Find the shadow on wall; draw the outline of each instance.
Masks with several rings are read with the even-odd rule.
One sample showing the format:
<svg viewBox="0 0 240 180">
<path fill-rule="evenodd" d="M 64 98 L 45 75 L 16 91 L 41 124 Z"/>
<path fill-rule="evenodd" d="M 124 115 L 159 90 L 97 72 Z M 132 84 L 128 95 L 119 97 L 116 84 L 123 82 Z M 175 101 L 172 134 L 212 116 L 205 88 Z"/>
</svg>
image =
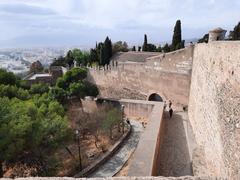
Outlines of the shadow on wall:
<svg viewBox="0 0 240 180">
<path fill-rule="evenodd" d="M 192 154 L 192 152 L 190 152 L 192 148 L 189 148 L 188 137 L 191 136 L 191 132 L 190 127 L 187 120 L 187 115 L 183 112 L 175 112 L 173 116 L 170 120 L 168 112 L 165 111 L 163 120 L 165 121 L 165 127 L 164 131 L 163 138 L 160 148 L 160 163 L 158 175 L 163 176 L 172 176 L 176 177 L 189 175 L 193 175 L 192 166 L 192 161 L 190 153 Z"/>
</svg>

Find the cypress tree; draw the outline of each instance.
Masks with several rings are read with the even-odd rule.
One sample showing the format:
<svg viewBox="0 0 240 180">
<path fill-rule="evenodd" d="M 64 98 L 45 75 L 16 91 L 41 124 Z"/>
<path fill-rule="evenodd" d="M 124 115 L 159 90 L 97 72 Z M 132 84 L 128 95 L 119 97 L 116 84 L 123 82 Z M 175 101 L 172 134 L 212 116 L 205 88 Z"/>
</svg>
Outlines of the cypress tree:
<svg viewBox="0 0 240 180">
<path fill-rule="evenodd" d="M 106 58 L 105 53 L 105 49 L 103 45 L 100 47 L 100 56 L 99 54 L 100 58 L 100 65 L 105 65 L 105 56 Z"/>
<path fill-rule="evenodd" d="M 180 48 L 182 48 L 180 49 L 185 48 L 185 40 L 182 40 L 181 43 Z"/>
<path fill-rule="evenodd" d="M 181 28 L 181 21 L 179 20 L 177 20 L 175 25 L 174 30 L 172 41 L 172 50 L 176 50 L 181 48 L 182 39 Z"/>
<path fill-rule="evenodd" d="M 69 67 L 70 69 L 72 67 L 74 63 L 74 59 L 73 54 L 71 50 L 70 49 L 67 53 L 67 54 L 65 58 L 65 60 Z"/>
<path fill-rule="evenodd" d="M 99 65 L 103 65 L 101 63 L 101 59 L 100 54 L 101 48 L 103 45 L 103 43 L 101 42 L 97 44 L 97 50 L 96 48 L 98 59 L 98 60 Z"/>
<path fill-rule="evenodd" d="M 91 63 L 90 61 L 91 65 L 93 62 L 98 62 L 98 57 L 96 49 L 90 49 L 90 59 Z"/>
<path fill-rule="evenodd" d="M 104 46 L 105 56 L 105 64 L 103 65 L 108 64 L 109 64 L 110 60 L 110 59 L 112 56 L 112 43 L 110 39 L 108 38 L 110 37 L 107 37 L 104 42 Z"/>
<path fill-rule="evenodd" d="M 95 50 L 99 49 L 98 48 L 98 43 L 96 41 Z"/>
<path fill-rule="evenodd" d="M 147 51 L 148 50 L 147 47 L 148 46 L 147 39 L 147 35 L 145 33 L 144 38 L 144 42 L 142 47 L 142 51 Z"/>
<path fill-rule="evenodd" d="M 136 47 L 134 46 L 133 45 L 132 51 L 136 51 Z"/>
</svg>

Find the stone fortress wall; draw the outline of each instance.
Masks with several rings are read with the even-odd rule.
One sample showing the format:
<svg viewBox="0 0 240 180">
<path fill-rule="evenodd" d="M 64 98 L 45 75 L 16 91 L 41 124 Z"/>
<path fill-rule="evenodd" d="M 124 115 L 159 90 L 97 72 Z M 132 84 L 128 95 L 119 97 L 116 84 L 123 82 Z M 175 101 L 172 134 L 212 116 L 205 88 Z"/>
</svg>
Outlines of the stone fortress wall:
<svg viewBox="0 0 240 180">
<path fill-rule="evenodd" d="M 174 52 L 153 57 L 148 58 L 146 62 L 137 63 L 127 62 L 118 65 L 118 67 L 112 67 L 111 70 L 97 70 L 91 69 L 89 72 L 89 78 L 100 87 L 103 96 L 136 99 L 146 99 L 152 93 L 157 93 L 164 99 L 171 99 L 175 101 L 174 103 L 185 104 L 189 105 L 189 118 L 197 143 L 197 147 L 193 155 L 193 167 L 194 175 L 199 176 L 206 175 L 210 176 L 225 177 L 231 179 L 240 179 L 240 50 L 240 41 L 214 41 L 207 44 L 199 44 Z"/>
<path fill-rule="evenodd" d="M 202 165 L 198 164 L 193 166 L 204 166 L 199 172 L 199 168 L 195 169 L 195 174 L 197 175 L 201 174 L 214 176 L 229 177 L 232 179 L 240 179 L 240 41 L 236 42 L 223 41 L 219 42 L 215 41 L 207 44 L 199 44 L 195 46 L 194 53 L 191 85 L 189 105 L 189 119 L 193 128 L 198 146 L 195 156 L 201 159 L 195 159 L 202 163 Z"/>
<path fill-rule="evenodd" d="M 191 72 L 191 68 L 193 53 L 193 45 L 182 50 L 177 51 L 172 53 L 164 54 L 147 59 L 147 62 L 130 62 L 118 63 L 118 65 L 99 70 L 100 69 L 89 69 L 89 73 L 88 78 L 92 82 L 97 84 L 103 97 L 120 98 L 134 99 L 147 100 L 152 93 L 156 93 L 160 95 L 164 100 L 171 99 L 176 103 L 184 105 L 188 104 L 189 91 L 190 87 Z"/>
</svg>

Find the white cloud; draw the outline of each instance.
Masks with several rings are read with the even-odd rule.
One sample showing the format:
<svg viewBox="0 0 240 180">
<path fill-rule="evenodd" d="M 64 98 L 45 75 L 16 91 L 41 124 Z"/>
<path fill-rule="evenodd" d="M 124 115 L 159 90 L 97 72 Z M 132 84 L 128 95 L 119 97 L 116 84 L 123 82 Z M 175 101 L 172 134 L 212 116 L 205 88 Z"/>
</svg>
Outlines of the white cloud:
<svg viewBox="0 0 240 180">
<path fill-rule="evenodd" d="M 63 34 L 62 38 L 66 39 L 65 35 L 69 34 L 73 35 L 81 34 L 88 35 L 90 40 L 101 36 L 105 33 L 107 35 L 112 34 L 115 39 L 120 38 L 124 38 L 137 41 L 142 38 L 138 35 L 145 33 L 149 33 L 156 41 L 160 40 L 155 36 L 158 35 L 163 40 L 167 40 L 171 38 L 172 29 L 176 20 L 181 18 L 182 22 L 183 32 L 185 38 L 198 37 L 210 29 L 219 26 L 230 29 L 240 20 L 240 13 L 239 15 L 240 4 L 240 0 L 233 0 L 230 2 L 227 0 L 186 0 L 182 1 L 176 0 L 122 0 L 120 1 L 114 0 L 28 0 L 0 0 L 0 20 L 1 30 L 0 39 L 9 39 L 20 36 L 27 35 L 42 35 L 48 33 L 56 33 Z M 15 9 L 20 4 L 22 9 Z M 43 12 L 54 12 L 47 15 Z M 30 9 L 23 9 L 24 5 Z M 2 9 L 7 6 L 8 8 Z"/>
</svg>

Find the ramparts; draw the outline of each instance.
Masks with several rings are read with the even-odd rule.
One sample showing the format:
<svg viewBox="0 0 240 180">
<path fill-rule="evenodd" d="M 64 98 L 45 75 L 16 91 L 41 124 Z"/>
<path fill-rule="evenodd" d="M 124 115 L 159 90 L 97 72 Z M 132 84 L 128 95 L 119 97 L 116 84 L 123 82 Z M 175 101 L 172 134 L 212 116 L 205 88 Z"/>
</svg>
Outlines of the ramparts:
<svg viewBox="0 0 240 180">
<path fill-rule="evenodd" d="M 120 63 L 116 66 L 109 66 L 101 69 L 95 68 L 89 69 L 88 79 L 94 83 L 98 85 L 102 96 L 106 97 L 117 98 L 136 99 L 147 100 L 150 95 L 154 93 L 159 94 L 163 100 L 172 99 L 176 104 L 187 105 L 188 101 L 190 85 L 191 72 L 191 68 L 193 53 L 193 46 L 175 52 L 162 55 L 147 59 L 147 62 L 138 63 L 134 62 L 128 62 Z"/>
<path fill-rule="evenodd" d="M 221 42 L 212 42 L 208 44 L 197 44 L 194 50 L 194 57 L 192 75 L 192 80 L 190 93 L 189 110 L 189 117 L 195 136 L 198 146 L 195 155 L 197 162 L 193 162 L 195 175 L 206 175 L 226 177 L 233 179 L 240 179 L 240 98 L 240 42 L 223 41 Z"/>
</svg>

